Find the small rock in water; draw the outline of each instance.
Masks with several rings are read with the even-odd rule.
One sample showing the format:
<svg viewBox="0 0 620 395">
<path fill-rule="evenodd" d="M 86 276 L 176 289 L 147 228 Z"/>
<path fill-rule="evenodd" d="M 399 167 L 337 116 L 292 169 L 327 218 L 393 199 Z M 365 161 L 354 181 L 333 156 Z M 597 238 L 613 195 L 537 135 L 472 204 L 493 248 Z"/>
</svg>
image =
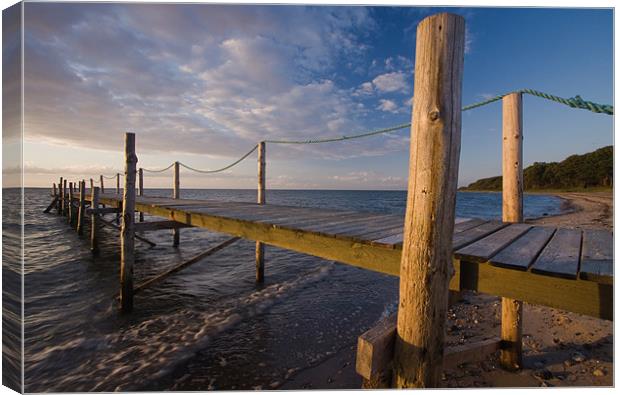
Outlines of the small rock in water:
<svg viewBox="0 0 620 395">
<path fill-rule="evenodd" d="M 280 383 L 281 382 L 277 381 L 270 384 L 271 389 L 272 388 L 276 388 L 281 385 L 280 384 Z"/>
<path fill-rule="evenodd" d="M 594 370 L 592 374 L 595 376 L 600 377 L 605 376 L 606 374 L 606 372 L 602 369 L 598 368 Z"/>
<path fill-rule="evenodd" d="M 576 352 L 572 354 L 571 359 L 575 362 L 582 362 L 587 358 L 583 354 L 579 352 Z"/>
</svg>

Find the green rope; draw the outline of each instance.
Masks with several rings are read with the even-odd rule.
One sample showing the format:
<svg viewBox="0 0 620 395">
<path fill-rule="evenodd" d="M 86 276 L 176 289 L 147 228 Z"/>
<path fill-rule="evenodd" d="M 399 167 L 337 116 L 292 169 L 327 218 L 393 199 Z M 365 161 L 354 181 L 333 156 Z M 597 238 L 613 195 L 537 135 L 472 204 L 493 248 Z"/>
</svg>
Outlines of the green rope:
<svg viewBox="0 0 620 395">
<path fill-rule="evenodd" d="M 614 107 L 611 105 L 605 105 L 583 100 L 578 94 L 575 97 L 567 99 L 553 95 L 530 89 L 523 89 L 517 92 L 526 93 L 535 96 L 560 103 L 568 106 L 572 108 L 576 108 L 588 110 L 595 113 L 601 113 L 609 115 L 614 115 Z"/>
<path fill-rule="evenodd" d="M 180 165 L 189 170 L 200 173 L 207 174 L 215 173 L 224 171 L 234 166 L 242 161 L 255 151 L 258 147 L 258 145 L 255 145 L 252 149 L 236 161 L 227 166 L 224 167 L 219 169 L 213 170 L 202 170 L 194 168 L 191 167 L 182 163 L 179 163 Z"/>
<path fill-rule="evenodd" d="M 282 144 L 313 144 L 331 142 L 347 140 L 371 136 L 380 134 L 387 133 L 409 127 L 412 125 L 409 123 L 382 129 L 363 133 L 355 135 L 337 137 L 321 139 L 309 140 L 266 140 L 265 143 Z"/>
<path fill-rule="evenodd" d="M 165 171 L 173 167 L 174 165 L 174 161 L 172 164 L 165 168 L 157 170 L 154 170 L 142 168 L 143 171 L 151 173 L 160 173 Z"/>
</svg>

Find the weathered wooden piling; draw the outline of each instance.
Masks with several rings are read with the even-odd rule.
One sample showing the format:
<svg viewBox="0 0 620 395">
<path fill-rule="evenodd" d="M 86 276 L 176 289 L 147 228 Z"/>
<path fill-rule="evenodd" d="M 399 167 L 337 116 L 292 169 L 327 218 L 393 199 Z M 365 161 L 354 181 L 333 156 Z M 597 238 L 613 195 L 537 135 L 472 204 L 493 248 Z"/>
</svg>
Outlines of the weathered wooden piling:
<svg viewBox="0 0 620 395">
<path fill-rule="evenodd" d="M 116 173 L 116 194 L 120 194 L 120 173 Z"/>
<path fill-rule="evenodd" d="M 104 184 L 104 179 L 103 175 L 100 175 L 100 190 L 101 194 L 104 194 L 105 193 Z"/>
<path fill-rule="evenodd" d="M 461 89 L 463 69 L 465 22 L 463 18 L 453 14 L 443 13 L 428 17 L 421 21 L 417 28 L 415 66 L 414 100 L 412 118 L 408 194 L 400 272 L 400 291 L 395 350 L 393 386 L 400 388 L 413 387 L 436 387 L 440 385 L 444 350 L 444 330 L 448 297 L 448 284 L 454 272 L 451 255 L 461 130 Z"/>
<path fill-rule="evenodd" d="M 52 190 L 52 195 L 55 197 L 57 197 L 57 192 L 56 183 L 53 183 Z"/>
<path fill-rule="evenodd" d="M 67 202 L 68 198 L 67 183 L 67 179 L 63 178 L 62 191 L 63 216 L 64 215 L 68 215 L 68 206 Z"/>
<path fill-rule="evenodd" d="M 62 215 L 63 207 L 64 207 L 63 203 L 62 188 L 63 182 L 63 178 L 61 177 L 59 178 L 58 191 L 58 195 L 59 197 L 57 214 L 60 215 Z"/>
<path fill-rule="evenodd" d="M 92 193 L 94 186 L 94 181 L 91 177 L 90 180 L 90 189 L 91 193 Z"/>
<path fill-rule="evenodd" d="M 84 221 L 86 213 L 85 214 L 86 204 L 86 199 L 85 180 L 81 180 L 79 184 L 79 202 L 78 215 L 77 228 L 76 228 L 78 235 L 82 235 L 84 231 Z"/>
<path fill-rule="evenodd" d="M 507 222 L 523 222 L 523 173 L 522 156 L 523 146 L 522 123 L 522 93 L 511 93 L 502 99 L 502 132 L 503 136 L 502 151 L 503 155 L 502 162 L 502 221 Z M 516 370 L 522 367 L 522 302 L 509 298 L 502 298 L 502 309 L 501 338 L 503 342 L 500 358 L 500 362 L 503 368 L 510 370 Z"/>
<path fill-rule="evenodd" d="M 135 213 L 136 177 L 136 167 L 138 160 L 135 150 L 135 133 L 125 133 L 125 178 L 123 194 L 123 210 L 121 230 L 121 263 L 120 274 L 121 272 L 120 301 L 122 312 L 130 312 L 133 307 L 133 276 L 134 254 Z"/>
<path fill-rule="evenodd" d="M 173 199 L 180 199 L 180 165 L 178 161 L 175 161 L 174 166 L 173 192 Z M 173 231 L 173 246 L 178 247 L 180 240 L 180 229 L 175 228 Z"/>
<path fill-rule="evenodd" d="M 99 251 L 99 242 L 98 231 L 99 233 L 98 216 L 96 210 L 99 206 L 99 187 L 94 187 L 91 191 L 91 209 L 95 209 L 91 215 L 91 252 L 96 255 Z"/>
<path fill-rule="evenodd" d="M 70 182 L 69 185 L 68 209 L 67 220 L 68 223 L 71 224 L 73 223 L 74 214 L 73 197 L 74 195 L 73 182 Z"/>
<path fill-rule="evenodd" d="M 143 177 L 143 169 L 139 167 L 138 174 L 138 196 L 144 196 Z M 139 220 L 140 222 L 144 222 L 144 214 L 141 210 L 139 213 Z"/>
<path fill-rule="evenodd" d="M 266 159 L 265 161 L 266 149 L 265 142 L 263 141 L 258 144 L 258 178 L 257 201 L 258 204 L 265 204 L 265 173 Z M 260 242 L 256 242 L 255 254 L 256 256 L 256 282 L 261 283 L 264 281 L 264 244 Z"/>
</svg>

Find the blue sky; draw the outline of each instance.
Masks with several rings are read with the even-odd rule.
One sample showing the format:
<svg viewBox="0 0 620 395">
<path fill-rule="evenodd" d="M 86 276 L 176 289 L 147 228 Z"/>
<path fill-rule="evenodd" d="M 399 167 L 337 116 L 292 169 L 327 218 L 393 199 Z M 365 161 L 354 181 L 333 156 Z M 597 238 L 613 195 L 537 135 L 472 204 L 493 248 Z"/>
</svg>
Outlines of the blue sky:
<svg viewBox="0 0 620 395">
<path fill-rule="evenodd" d="M 25 147 L 26 186 L 49 186 L 60 174 L 75 179 L 122 172 L 122 136 L 127 129 L 136 133 L 140 167 L 161 168 L 176 160 L 204 169 L 220 167 L 238 158 L 260 140 L 314 138 L 351 134 L 410 121 L 416 24 L 427 15 L 446 10 L 465 16 L 467 28 L 463 104 L 469 104 L 494 95 L 526 87 L 566 97 L 581 95 L 584 99 L 613 105 L 613 13 L 608 9 L 357 7 L 253 6 L 200 5 L 25 3 Z M 267 188 L 406 189 L 409 129 L 390 134 L 353 141 L 309 146 L 267 145 Z M 570 108 L 530 96 L 524 96 L 524 163 L 560 160 L 571 154 L 587 152 L 613 143 L 613 117 Z M 501 173 L 501 102 L 464 113 L 459 185 Z M 252 188 L 256 185 L 256 155 L 229 171 L 215 176 L 200 176 L 184 171 L 181 182 L 185 187 Z M 146 179 L 146 187 L 170 186 L 171 173 Z"/>
</svg>

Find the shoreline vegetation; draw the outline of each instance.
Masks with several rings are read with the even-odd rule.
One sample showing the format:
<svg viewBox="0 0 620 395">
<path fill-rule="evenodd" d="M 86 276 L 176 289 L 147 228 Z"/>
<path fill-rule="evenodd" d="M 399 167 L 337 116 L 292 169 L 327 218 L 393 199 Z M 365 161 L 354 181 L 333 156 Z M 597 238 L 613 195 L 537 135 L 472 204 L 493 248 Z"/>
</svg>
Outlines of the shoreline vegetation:
<svg viewBox="0 0 620 395">
<path fill-rule="evenodd" d="M 523 333 L 524 367 L 518 372 L 509 372 L 500 368 L 498 355 L 494 355 L 479 363 L 468 363 L 444 369 L 441 388 L 504 387 L 538 387 L 613 386 L 613 322 L 580 315 L 548 307 L 524 303 L 524 324 Z M 465 291 L 461 300 L 450 308 L 447 315 L 446 343 L 453 344 L 478 341 L 499 334 L 501 313 L 501 303 L 499 297 Z M 583 192 L 545 192 L 565 200 L 568 210 L 557 215 L 527 220 L 527 223 L 569 227 L 604 229 L 613 230 L 613 191 L 609 188 L 602 190 Z M 356 341 L 343 347 L 341 351 L 317 366 L 298 372 L 287 380 L 279 389 L 350 389 L 361 388 L 361 379 L 355 371 Z"/>
<path fill-rule="evenodd" d="M 523 184 L 524 192 L 580 192 L 602 190 L 611 190 L 613 181 L 613 146 L 607 146 L 582 155 L 572 155 L 560 162 L 536 162 L 523 170 Z M 461 187 L 458 191 L 482 191 L 489 192 L 502 190 L 502 175 L 477 180 L 466 187 Z"/>
</svg>

